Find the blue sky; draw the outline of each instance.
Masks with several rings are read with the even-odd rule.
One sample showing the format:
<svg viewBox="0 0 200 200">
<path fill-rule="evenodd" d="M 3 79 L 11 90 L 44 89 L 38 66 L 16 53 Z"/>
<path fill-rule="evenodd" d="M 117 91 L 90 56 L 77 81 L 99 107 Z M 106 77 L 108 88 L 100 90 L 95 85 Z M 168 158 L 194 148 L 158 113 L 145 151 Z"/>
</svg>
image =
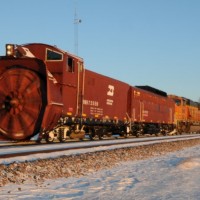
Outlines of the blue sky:
<svg viewBox="0 0 200 200">
<path fill-rule="evenodd" d="M 0 40 L 0 55 L 4 54 L 5 43 L 25 44 L 23 43 L 40 42 L 56 45 L 61 49 L 75 53 L 74 24 L 74 19 L 75 7 L 76 7 L 78 17 L 83 21 L 78 26 L 78 55 L 84 59 L 86 68 L 128 83 L 132 85 L 149 85 L 164 91 L 168 93 L 186 97 L 199 102 L 200 94 L 200 0 L 59 0 L 55 1 L 51 0 L 22 0 L 18 1 L 12 0 L 1 0 L 1 8 L 0 17 L 1 21 Z"/>
</svg>

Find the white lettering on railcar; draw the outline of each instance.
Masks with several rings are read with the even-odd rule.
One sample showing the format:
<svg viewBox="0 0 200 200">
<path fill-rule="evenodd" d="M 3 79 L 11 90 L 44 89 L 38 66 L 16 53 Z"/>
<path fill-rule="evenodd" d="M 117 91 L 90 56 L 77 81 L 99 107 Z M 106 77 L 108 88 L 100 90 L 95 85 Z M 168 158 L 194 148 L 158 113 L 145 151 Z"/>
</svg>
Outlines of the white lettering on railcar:
<svg viewBox="0 0 200 200">
<path fill-rule="evenodd" d="M 84 99 L 83 102 L 84 105 L 94 106 L 98 107 L 99 103 L 98 101 L 88 100 Z"/>
<path fill-rule="evenodd" d="M 109 105 L 113 105 L 113 102 L 115 102 L 111 99 L 107 99 L 106 104 Z"/>
<path fill-rule="evenodd" d="M 108 90 L 107 95 L 110 96 L 114 96 L 114 86 L 112 85 L 108 85 Z"/>
<path fill-rule="evenodd" d="M 103 114 L 103 109 L 102 108 L 94 107 L 90 107 L 90 113 L 91 115 L 95 115 L 102 116 Z"/>
</svg>

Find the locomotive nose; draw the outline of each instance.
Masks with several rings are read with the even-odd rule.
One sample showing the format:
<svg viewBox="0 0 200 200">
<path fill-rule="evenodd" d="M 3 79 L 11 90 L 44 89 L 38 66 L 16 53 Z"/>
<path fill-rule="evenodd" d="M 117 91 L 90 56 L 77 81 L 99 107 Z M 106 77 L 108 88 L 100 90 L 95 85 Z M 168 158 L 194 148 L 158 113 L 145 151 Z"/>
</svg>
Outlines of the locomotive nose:
<svg viewBox="0 0 200 200">
<path fill-rule="evenodd" d="M 25 139 L 33 135 L 38 132 L 41 123 L 39 117 L 41 114 L 43 105 L 42 102 L 42 86 L 41 81 L 38 75 L 34 72 L 30 70 L 21 68 L 15 68 L 5 71 L 0 77 L 0 133 L 6 137 L 12 139 L 16 140 Z"/>
</svg>

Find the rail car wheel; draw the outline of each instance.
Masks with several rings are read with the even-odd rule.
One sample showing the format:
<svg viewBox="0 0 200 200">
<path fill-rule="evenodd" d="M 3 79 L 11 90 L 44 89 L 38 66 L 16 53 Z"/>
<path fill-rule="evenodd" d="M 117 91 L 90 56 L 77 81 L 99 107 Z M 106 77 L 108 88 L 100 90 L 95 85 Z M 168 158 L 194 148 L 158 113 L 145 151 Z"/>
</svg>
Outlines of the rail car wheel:
<svg viewBox="0 0 200 200">
<path fill-rule="evenodd" d="M 129 132 L 130 133 L 124 132 L 123 133 L 124 138 L 127 138 L 132 134 Z"/>
<path fill-rule="evenodd" d="M 103 140 L 103 138 L 106 132 L 106 129 L 105 128 L 101 128 L 97 130 L 97 133 L 99 140 Z"/>
<path fill-rule="evenodd" d="M 157 132 L 155 132 L 155 136 L 158 137 L 159 135 L 159 133 Z"/>
<path fill-rule="evenodd" d="M 52 132 L 46 133 L 46 135 L 45 139 L 47 143 L 53 143 L 55 139 L 54 131 L 50 131 Z"/>
<path fill-rule="evenodd" d="M 26 139 L 35 134 L 39 132 L 43 114 L 44 110 L 43 95 L 44 95 L 43 90 L 43 85 L 40 79 L 36 73 L 30 70 L 21 68 L 13 68 L 4 72 L 0 77 L 0 133 L 6 137 L 15 140 L 21 140 Z"/>
<path fill-rule="evenodd" d="M 93 129 L 89 129 L 88 135 L 89 135 L 90 140 L 94 140 L 94 139 L 96 135 L 95 130 Z"/>
<path fill-rule="evenodd" d="M 135 134 L 135 135 L 138 139 L 140 136 L 141 135 L 139 131 L 138 130 Z"/>
</svg>

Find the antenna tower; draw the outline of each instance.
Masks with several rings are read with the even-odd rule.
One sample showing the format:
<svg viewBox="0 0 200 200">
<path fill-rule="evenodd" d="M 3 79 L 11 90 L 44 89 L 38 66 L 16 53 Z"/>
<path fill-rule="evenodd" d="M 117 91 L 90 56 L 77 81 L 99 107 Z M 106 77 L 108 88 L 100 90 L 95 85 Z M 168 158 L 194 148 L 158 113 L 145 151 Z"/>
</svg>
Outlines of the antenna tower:
<svg viewBox="0 0 200 200">
<path fill-rule="evenodd" d="M 76 4 L 75 6 L 74 21 L 74 42 L 75 54 L 78 55 L 78 44 L 79 46 L 78 41 L 78 28 L 79 24 L 83 21 L 82 20 L 78 18 L 77 13 Z"/>
</svg>

